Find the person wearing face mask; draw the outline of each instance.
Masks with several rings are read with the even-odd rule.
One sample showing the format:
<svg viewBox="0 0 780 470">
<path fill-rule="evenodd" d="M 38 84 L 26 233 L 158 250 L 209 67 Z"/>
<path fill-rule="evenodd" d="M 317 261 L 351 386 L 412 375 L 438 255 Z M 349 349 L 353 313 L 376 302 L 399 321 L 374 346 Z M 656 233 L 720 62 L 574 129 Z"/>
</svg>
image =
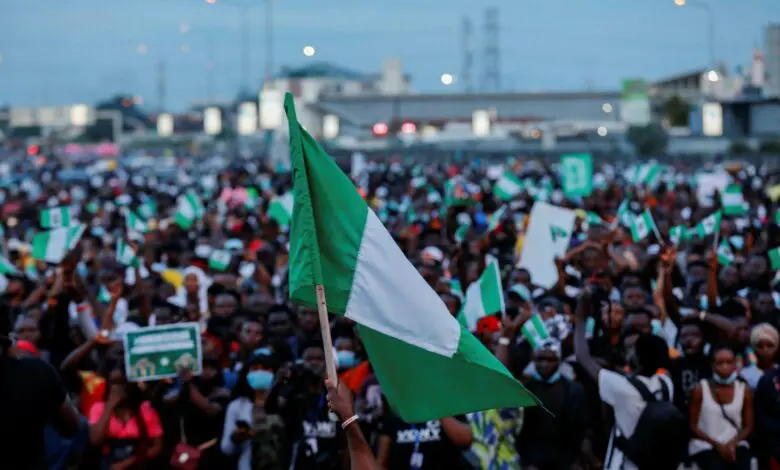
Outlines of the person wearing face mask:
<svg viewBox="0 0 780 470">
<path fill-rule="evenodd" d="M 691 432 L 694 437 L 689 444 L 689 453 L 700 468 L 717 470 L 721 469 L 750 470 L 750 454 L 746 440 L 753 430 L 753 402 L 752 393 L 745 383 L 738 379 L 735 353 L 725 346 L 717 346 L 712 349 L 713 373 L 712 379 L 701 381 L 692 394 L 689 420 Z"/>
<path fill-rule="evenodd" d="M 353 342 L 351 338 L 339 337 L 334 342 L 334 348 L 336 352 L 337 366 L 339 372 L 345 372 L 357 366 L 361 362 L 354 350 Z"/>
<path fill-rule="evenodd" d="M 752 390 L 755 390 L 761 377 L 768 371 L 777 368 L 777 363 L 775 359 L 778 349 L 778 344 L 780 340 L 777 329 L 773 326 L 767 323 L 763 323 L 754 327 L 750 333 L 750 339 L 751 347 L 755 355 L 756 359 L 755 363 L 743 368 L 739 373 L 740 377 L 746 381 Z"/>
<path fill-rule="evenodd" d="M 252 355 L 242 369 L 227 408 L 220 446 L 222 452 L 229 456 L 239 454 L 237 470 L 253 470 L 258 469 L 281 470 L 289 467 L 284 421 L 279 415 L 267 411 L 266 405 L 270 390 L 274 382 L 276 363 L 275 359 L 264 350 L 259 350 Z"/>
<path fill-rule="evenodd" d="M 561 345 L 557 340 L 552 338 L 543 342 L 534 350 L 532 375 L 525 384 L 526 388 L 540 400 L 544 407 L 526 407 L 523 428 L 517 440 L 517 447 L 523 467 L 527 469 L 546 470 L 570 469 L 574 463 L 578 461 L 587 426 L 587 403 L 584 389 L 580 384 L 563 376 L 560 369 L 561 361 Z"/>
</svg>

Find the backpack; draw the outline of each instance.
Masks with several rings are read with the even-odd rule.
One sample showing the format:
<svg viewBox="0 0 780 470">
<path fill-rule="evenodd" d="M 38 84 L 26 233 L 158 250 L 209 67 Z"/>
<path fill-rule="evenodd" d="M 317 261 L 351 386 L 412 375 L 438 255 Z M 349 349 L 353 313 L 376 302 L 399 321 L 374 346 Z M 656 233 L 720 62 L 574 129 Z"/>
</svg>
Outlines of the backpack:
<svg viewBox="0 0 780 470">
<path fill-rule="evenodd" d="M 658 470 L 676 469 L 687 456 L 688 446 L 687 422 L 681 411 L 671 402 L 668 388 L 665 382 L 661 382 L 661 398 L 656 397 L 642 382 L 635 377 L 629 377 L 629 381 L 637 390 L 646 404 L 639 417 L 634 433 L 628 438 L 621 436 L 616 439 L 615 443 L 625 456 L 641 470 L 649 469 Z"/>
</svg>

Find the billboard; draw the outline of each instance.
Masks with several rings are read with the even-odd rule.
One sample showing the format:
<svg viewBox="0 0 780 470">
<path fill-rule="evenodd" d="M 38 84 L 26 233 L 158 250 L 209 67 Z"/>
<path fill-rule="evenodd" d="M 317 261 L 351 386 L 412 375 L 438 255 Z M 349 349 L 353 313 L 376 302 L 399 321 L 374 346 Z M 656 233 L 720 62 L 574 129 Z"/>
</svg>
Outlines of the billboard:
<svg viewBox="0 0 780 470">
<path fill-rule="evenodd" d="M 622 82 L 621 111 L 621 118 L 628 126 L 645 126 L 649 124 L 651 119 L 651 111 L 648 93 L 648 85 L 643 79 L 627 79 Z"/>
</svg>

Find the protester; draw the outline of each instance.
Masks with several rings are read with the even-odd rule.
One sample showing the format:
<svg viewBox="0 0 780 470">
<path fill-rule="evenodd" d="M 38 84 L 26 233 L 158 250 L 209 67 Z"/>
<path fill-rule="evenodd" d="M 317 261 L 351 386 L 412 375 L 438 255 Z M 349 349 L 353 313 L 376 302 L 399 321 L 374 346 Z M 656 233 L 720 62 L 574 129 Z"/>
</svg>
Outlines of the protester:
<svg viewBox="0 0 780 470">
<path fill-rule="evenodd" d="M 693 438 L 690 443 L 689 452 L 701 469 L 723 469 L 727 468 L 750 469 L 750 456 L 746 439 L 750 436 L 753 430 L 753 401 L 751 392 L 744 382 L 738 380 L 734 353 L 728 347 L 715 346 L 712 353 L 714 373 L 711 380 L 702 380 L 693 393 L 691 401 L 690 422 Z"/>
<path fill-rule="evenodd" d="M 129 153 L 108 170 L 92 164 L 84 181 L 73 185 L 57 178 L 66 166 L 80 166 L 52 155 L 47 166 L 38 169 L 25 159 L 8 163 L 23 182 L 0 187 L 2 231 L 0 274 L 7 340 L 0 366 L 0 421 L 22 424 L 0 427 L 0 454 L 12 456 L 7 467 L 29 455 L 18 468 L 104 468 L 347 469 L 476 468 L 481 469 L 666 468 L 683 461 L 740 468 L 752 458 L 764 469 L 780 460 L 777 357 L 780 302 L 778 204 L 766 190 L 777 182 L 768 165 L 705 165 L 611 162 L 592 157 L 582 193 L 571 192 L 569 166 L 536 158 L 466 159 L 450 163 L 357 157 L 351 163 L 336 155 L 381 223 L 446 309 L 477 342 L 538 398 L 540 407 L 471 410 L 417 423 L 404 422 L 384 393 L 375 353 L 364 343 L 366 327 L 336 314 L 330 315 L 331 345 L 322 344 L 318 310 L 289 301 L 291 241 L 292 175 L 287 169 L 267 167 L 261 159 L 246 160 L 193 155 L 176 159 L 175 178 L 162 175 L 163 156 L 150 166 L 138 167 Z M 200 358 L 161 377 L 137 377 L 126 367 L 128 333 L 187 325 L 197 324 Z M 75 414 L 60 410 L 70 399 L 91 427 L 91 443 L 74 431 Z M 633 461 L 657 448 L 663 437 L 669 462 Z M 340 381 L 324 387 L 326 358 L 331 348 Z M 68 244 L 44 244 L 59 228 L 74 231 Z M 441 372 L 425 363 L 403 363 L 409 372 Z M 638 436 L 647 437 L 648 446 L 637 446 Z"/>
</svg>

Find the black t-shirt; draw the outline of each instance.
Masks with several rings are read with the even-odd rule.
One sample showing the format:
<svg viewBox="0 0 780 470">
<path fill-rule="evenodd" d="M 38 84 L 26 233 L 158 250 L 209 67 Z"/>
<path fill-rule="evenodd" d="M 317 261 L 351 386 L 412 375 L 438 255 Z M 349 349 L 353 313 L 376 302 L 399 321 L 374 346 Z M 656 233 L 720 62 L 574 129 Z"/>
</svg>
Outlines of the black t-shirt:
<svg viewBox="0 0 780 470">
<path fill-rule="evenodd" d="M 448 469 L 457 470 L 470 468 L 463 457 L 462 450 L 454 445 L 447 436 L 439 420 L 430 421 L 419 424 L 409 424 L 389 413 L 381 422 L 379 428 L 379 434 L 389 436 L 391 441 L 387 468 L 395 470 L 405 470 L 411 468 L 411 462 L 417 446 L 417 458 L 418 468 L 425 470 L 438 469 Z M 465 423 L 467 420 L 465 416 L 455 416 L 457 420 Z"/>
<path fill-rule="evenodd" d="M 303 406 L 294 460 L 296 470 L 336 470 L 342 468 L 341 451 L 344 447 L 345 443 L 342 436 L 343 431 L 337 418 L 335 421 L 330 417 L 325 396 L 320 396 L 308 393 L 302 401 Z"/>
<path fill-rule="evenodd" d="M 564 378 L 551 385 L 534 379 L 526 382 L 526 388 L 542 402 L 544 407 L 530 407 L 525 409 L 525 417 L 522 431 L 516 441 L 516 445 L 524 465 L 540 468 L 570 468 L 579 455 L 588 422 L 588 406 L 584 390 L 579 383 Z"/>
<path fill-rule="evenodd" d="M 48 469 L 44 440 L 44 427 L 55 418 L 59 407 L 63 404 L 66 398 L 64 387 L 55 370 L 47 363 L 39 359 L 31 358 L 20 359 L 3 356 L 0 361 L 0 468 L 7 470 Z"/>
<path fill-rule="evenodd" d="M 672 361 L 669 369 L 674 387 L 674 403 L 687 417 L 690 394 L 702 379 L 708 379 L 712 377 L 712 372 L 711 361 L 705 354 L 701 354 L 688 357 L 682 356 Z"/>
</svg>

